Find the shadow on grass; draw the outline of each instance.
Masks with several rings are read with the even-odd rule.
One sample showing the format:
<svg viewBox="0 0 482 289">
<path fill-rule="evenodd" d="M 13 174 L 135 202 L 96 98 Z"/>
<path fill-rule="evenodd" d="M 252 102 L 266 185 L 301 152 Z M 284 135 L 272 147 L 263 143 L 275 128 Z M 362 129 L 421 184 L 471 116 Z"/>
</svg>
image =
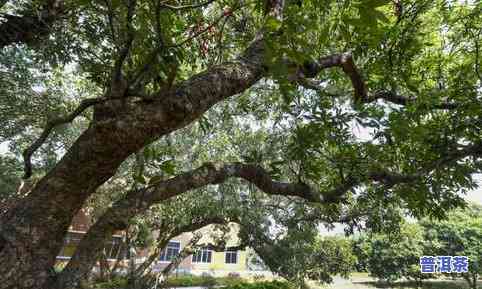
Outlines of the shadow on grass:
<svg viewBox="0 0 482 289">
<path fill-rule="evenodd" d="M 404 281 L 392 283 L 381 282 L 371 281 L 354 281 L 353 284 L 359 284 L 373 287 L 378 288 L 393 288 L 416 289 L 414 288 L 423 289 L 469 289 L 468 284 L 463 281 L 423 281 L 422 283 L 418 283 L 414 281 Z M 478 288 L 482 288 L 479 284 Z"/>
</svg>

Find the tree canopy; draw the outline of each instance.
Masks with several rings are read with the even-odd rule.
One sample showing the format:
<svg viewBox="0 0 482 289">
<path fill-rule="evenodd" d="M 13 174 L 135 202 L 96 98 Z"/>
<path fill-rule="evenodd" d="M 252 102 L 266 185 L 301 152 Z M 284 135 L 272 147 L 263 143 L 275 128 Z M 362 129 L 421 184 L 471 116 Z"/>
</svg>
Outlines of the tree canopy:
<svg viewBox="0 0 482 289">
<path fill-rule="evenodd" d="M 10 185 L 1 194 L 12 201 L 1 218 L 0 227 L 0 288 L 74 287 L 99 257 L 103 242 L 114 230 L 125 229 L 136 217 L 145 216 L 174 198 L 209 199 L 198 212 L 187 201 L 186 208 L 201 215 L 212 211 L 222 213 L 223 219 L 235 218 L 241 225 L 240 236 L 260 252 L 290 242 L 290 236 L 314 235 L 319 225 L 330 226 L 338 221 L 348 224 L 348 231 L 363 227 L 381 229 L 397 224 L 404 215 L 443 217 L 447 210 L 464 205 L 463 194 L 476 187 L 472 174 L 481 172 L 482 124 L 480 53 L 482 22 L 482 4 L 476 1 L 374 0 L 241 1 L 223 0 L 187 1 L 120 0 L 37 0 L 29 1 L 0 1 L 0 106 L 1 112 L 0 142 L 8 145 L 10 153 L 1 158 L 0 166 L 11 172 L 0 179 Z M 96 221 L 79 247 L 77 261 L 67 265 L 82 267 L 52 278 L 50 271 L 72 217 L 82 208 L 96 209 Z M 25 190 L 15 190 L 12 178 L 22 173 Z M 326 279 L 326 269 L 312 274 Z"/>
</svg>

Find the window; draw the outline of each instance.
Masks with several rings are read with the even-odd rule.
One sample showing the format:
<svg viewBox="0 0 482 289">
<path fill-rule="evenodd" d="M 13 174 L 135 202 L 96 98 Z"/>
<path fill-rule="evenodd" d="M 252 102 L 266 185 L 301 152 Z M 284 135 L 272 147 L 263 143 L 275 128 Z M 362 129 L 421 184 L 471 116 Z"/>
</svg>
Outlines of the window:
<svg viewBox="0 0 482 289">
<path fill-rule="evenodd" d="M 106 244 L 105 249 L 107 259 L 124 259 L 125 255 L 124 257 L 125 250 L 121 249 L 125 246 L 122 246 L 122 237 L 120 236 L 113 236 L 111 240 Z"/>
<path fill-rule="evenodd" d="M 207 247 L 206 247 L 195 252 L 192 257 L 192 262 L 195 263 L 211 263 L 212 257 L 212 250 Z"/>
<path fill-rule="evenodd" d="M 160 253 L 160 257 L 159 260 L 163 262 L 169 262 L 179 255 L 180 249 L 180 242 L 176 241 L 170 241 L 165 249 Z"/>
<path fill-rule="evenodd" d="M 228 264 L 236 264 L 237 262 L 237 251 L 235 250 L 229 250 L 225 252 L 225 263 Z"/>
</svg>

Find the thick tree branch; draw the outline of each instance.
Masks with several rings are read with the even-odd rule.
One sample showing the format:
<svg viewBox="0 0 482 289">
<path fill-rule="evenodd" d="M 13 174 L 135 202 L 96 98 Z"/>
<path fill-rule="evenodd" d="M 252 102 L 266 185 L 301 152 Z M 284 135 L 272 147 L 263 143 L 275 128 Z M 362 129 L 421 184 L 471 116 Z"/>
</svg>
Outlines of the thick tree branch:
<svg viewBox="0 0 482 289">
<path fill-rule="evenodd" d="M 25 11 L 24 16 L 8 15 L 1 16 L 6 20 L 0 24 L 0 48 L 16 43 L 34 44 L 49 35 L 53 24 L 65 13 L 64 8 L 64 1 L 60 0 L 49 0 L 41 7 L 40 11 Z"/>
<path fill-rule="evenodd" d="M 388 90 L 381 90 L 373 93 L 369 93 L 362 76 L 358 70 L 353 60 L 351 53 L 343 53 L 323 57 L 315 62 L 307 63 L 300 68 L 299 75 L 301 85 L 309 89 L 319 89 L 308 80 L 303 79 L 304 77 L 309 78 L 313 78 L 321 71 L 328 68 L 336 67 L 340 67 L 350 79 L 354 90 L 354 98 L 356 102 L 369 103 L 381 99 L 400 105 L 406 105 L 416 100 L 416 97 L 404 96 Z M 441 101 L 443 102 L 430 106 L 436 109 L 454 109 L 458 107 L 458 104 L 447 101 Z"/>
<path fill-rule="evenodd" d="M 127 123 L 138 124 L 140 128 L 132 127 L 128 129 L 143 131 L 155 121 L 165 122 L 166 118 L 174 118 L 172 122 L 176 123 L 176 118 L 184 125 L 198 117 L 214 104 L 228 97 L 243 91 L 259 80 L 267 70 L 264 61 L 264 44 L 262 34 L 258 34 L 257 38 L 238 59 L 212 68 L 195 76 L 175 87 L 167 96 L 165 91 L 159 92 L 165 97 L 161 101 L 161 97 L 153 96 L 156 104 L 152 105 L 152 98 L 146 105 L 137 105 L 136 109 L 124 105 L 123 109 L 131 112 L 125 116 L 134 118 L 136 120 L 124 119 Z M 56 119 L 48 123 L 41 136 L 24 152 L 25 170 L 25 178 L 31 177 L 31 156 L 42 144 L 56 125 L 70 122 L 87 108 L 93 105 L 107 101 L 103 99 L 90 99 L 82 102 L 78 109 L 67 117 Z M 272 1 L 273 5 L 270 16 L 281 18 L 284 1 Z M 127 19 L 128 30 L 132 29 L 130 22 L 132 19 L 135 7 L 135 0 L 129 0 L 128 14 Z M 124 49 L 116 66 L 115 73 L 120 71 L 121 64 L 129 49 Z M 179 124 L 175 124 L 172 128 L 163 129 L 160 134 L 166 133 L 170 130 L 178 128 Z M 131 46 L 128 40 L 126 48 Z M 119 118 L 111 120 L 117 122 Z M 173 111 L 177 115 L 172 115 Z M 147 125 L 144 121 L 151 124 Z"/>
<path fill-rule="evenodd" d="M 11 266 L 4 266 L 0 270 L 4 287 L 10 287 L 19 284 L 29 284 L 33 280 L 42 286 L 46 281 L 47 276 L 37 273 L 49 271 L 55 261 L 55 254 L 61 249 L 63 236 L 75 215 L 89 196 L 95 193 L 96 189 L 112 177 L 125 159 L 148 144 L 193 122 L 214 105 L 227 98 L 245 91 L 266 75 L 265 46 L 263 34 L 258 33 L 255 39 L 239 57 L 223 64 L 211 67 L 207 70 L 192 77 L 167 91 L 159 91 L 156 99 L 135 101 L 131 99 L 115 100 L 96 105 L 94 111 L 94 120 L 50 172 L 39 181 L 27 197 L 18 202 L 16 206 L 2 216 L 0 236 L 6 244 L 0 254 L 0 258 L 5 258 Z M 104 224 L 100 223 L 92 237 L 100 242 L 107 232 L 103 228 L 116 226 L 116 219 L 107 218 Z M 20 264 L 14 262 L 20 258 L 25 258 L 25 262 Z M 119 218 L 119 226 L 124 225 L 123 218 Z M 144 207 L 143 201 L 138 201 L 139 208 Z M 32 231 L 36 232 L 35 239 L 30 238 Z M 92 247 L 86 250 L 98 253 Z M 134 213 L 138 211 L 134 205 Z"/>
<path fill-rule="evenodd" d="M 131 218 L 146 211 L 151 205 L 176 196 L 188 191 L 203 187 L 212 184 L 218 184 L 224 182 L 230 178 L 241 178 L 255 185 L 262 191 L 270 195 L 293 196 L 299 197 L 311 202 L 324 203 L 338 202 L 348 190 L 365 182 L 378 182 L 390 187 L 403 183 L 409 183 L 419 181 L 433 169 L 437 169 L 469 156 L 482 156 L 482 142 L 459 149 L 435 162 L 418 173 L 411 175 L 404 175 L 379 169 L 366 172 L 366 176 L 358 177 L 347 177 L 344 182 L 329 190 L 320 192 L 303 183 L 290 183 L 274 181 L 266 170 L 257 165 L 238 163 L 208 163 L 195 170 L 187 172 L 167 180 L 156 183 L 148 187 L 128 192 L 124 198 L 116 202 L 92 227 L 87 235 L 79 245 L 78 250 L 64 270 L 65 274 L 73 274 L 75 278 L 70 277 L 60 285 L 70 288 L 68 284 L 75 284 L 83 276 L 88 273 L 97 259 L 102 245 L 114 230 L 120 230 L 125 228 Z M 77 276 L 71 272 L 76 272 Z"/>
</svg>

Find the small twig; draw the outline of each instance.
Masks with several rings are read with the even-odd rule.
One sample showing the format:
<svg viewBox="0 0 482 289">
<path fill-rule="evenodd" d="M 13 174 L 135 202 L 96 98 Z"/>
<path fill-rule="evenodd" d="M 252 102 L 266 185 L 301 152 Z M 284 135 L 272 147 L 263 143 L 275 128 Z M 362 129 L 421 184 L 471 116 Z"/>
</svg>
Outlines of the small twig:
<svg viewBox="0 0 482 289">
<path fill-rule="evenodd" d="M 113 12 L 112 4 L 110 0 L 104 0 L 105 4 L 106 5 L 108 10 L 107 17 L 109 25 L 111 32 L 112 39 L 117 48 L 117 44 L 118 46 L 116 34 L 114 26 L 114 18 L 115 16 Z"/>
<path fill-rule="evenodd" d="M 171 48 L 176 48 L 182 46 L 188 42 L 194 39 L 208 31 L 211 28 L 215 26 L 225 17 L 230 15 L 232 14 L 228 14 L 224 13 L 222 15 L 218 17 L 215 21 L 206 27 L 196 32 L 191 36 L 174 45 L 167 46 Z"/>
<path fill-rule="evenodd" d="M 218 63 L 222 61 L 222 41 L 224 30 L 225 27 L 228 20 L 231 15 L 227 16 L 229 17 L 226 17 L 221 26 L 221 29 L 219 33 L 218 42 L 218 53 L 217 58 L 215 61 L 215 63 Z"/>
<path fill-rule="evenodd" d="M 170 5 L 165 3 L 166 1 L 160 3 L 160 6 L 166 8 L 177 11 L 189 9 L 193 9 L 202 7 L 208 5 L 212 3 L 217 0 L 210 0 L 203 3 L 187 5 L 183 5 L 177 6 Z"/>
<path fill-rule="evenodd" d="M 9 0 L 0 0 L 0 8 L 2 8 L 8 1 Z"/>
<path fill-rule="evenodd" d="M 141 82 L 143 76 L 150 70 L 152 63 L 159 52 L 161 48 L 167 49 L 170 48 L 178 48 L 182 46 L 192 40 L 207 32 L 211 28 L 217 25 L 223 18 L 227 18 L 231 16 L 233 12 L 241 7 L 241 6 L 234 9 L 228 11 L 224 11 L 222 15 L 218 17 L 215 21 L 206 27 L 187 38 L 176 44 L 172 45 L 162 45 L 153 51 L 148 58 L 148 60 L 134 77 L 130 85 L 130 89 L 134 90 L 138 87 Z"/>
<path fill-rule="evenodd" d="M 136 0 L 128 0 L 128 5 L 127 9 L 126 22 L 127 38 L 125 42 L 124 47 L 120 50 L 118 59 L 114 67 L 113 79 L 115 83 L 116 82 L 120 81 L 122 77 L 122 67 L 129 53 L 133 43 L 135 35 L 133 29 L 132 23 L 134 14 L 135 7 L 137 2 Z"/>
<path fill-rule="evenodd" d="M 334 67 L 340 67 L 350 78 L 354 91 L 354 97 L 355 101 L 363 103 L 369 103 L 379 99 L 383 99 L 390 102 L 401 105 L 406 105 L 416 100 L 416 97 L 404 96 L 388 90 L 380 90 L 374 93 L 370 94 L 369 93 L 362 76 L 359 72 L 353 60 L 351 53 L 343 53 L 341 54 L 335 54 L 320 58 L 319 61 L 307 63 L 300 68 L 295 78 L 299 84 L 309 89 L 319 90 L 322 89 L 313 84 L 311 80 L 305 79 L 305 77 L 312 78 L 316 76 L 321 70 Z M 458 104 L 445 100 L 440 103 L 431 106 L 435 109 L 454 109 L 460 106 Z"/>
<path fill-rule="evenodd" d="M 24 162 L 24 174 L 23 179 L 27 179 L 31 177 L 32 173 L 32 169 L 31 158 L 33 154 L 44 143 L 54 128 L 59 125 L 71 122 L 88 108 L 94 105 L 107 101 L 109 99 L 101 98 L 95 98 L 89 99 L 82 100 L 79 106 L 71 113 L 66 116 L 53 119 L 48 121 L 44 129 L 39 138 L 32 143 L 28 148 L 24 150 L 23 154 Z"/>
</svg>

